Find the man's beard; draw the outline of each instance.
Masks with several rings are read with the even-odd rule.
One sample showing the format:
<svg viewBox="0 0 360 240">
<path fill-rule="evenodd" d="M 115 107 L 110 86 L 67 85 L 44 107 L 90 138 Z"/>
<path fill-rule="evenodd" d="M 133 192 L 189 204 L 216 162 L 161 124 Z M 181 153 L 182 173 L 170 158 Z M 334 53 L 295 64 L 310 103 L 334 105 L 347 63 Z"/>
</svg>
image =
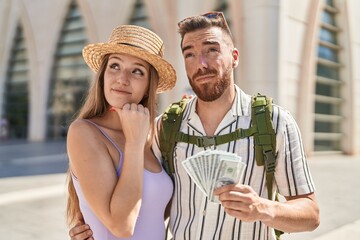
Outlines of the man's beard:
<svg viewBox="0 0 360 240">
<path fill-rule="evenodd" d="M 196 79 L 198 77 L 205 75 L 216 75 L 218 79 L 214 82 L 211 81 L 204 84 L 198 85 L 193 82 L 188 75 L 189 82 L 194 92 L 200 100 L 207 102 L 211 102 L 216 100 L 222 96 L 222 95 L 229 86 L 230 84 L 230 77 L 232 73 L 232 68 L 230 65 L 224 72 L 223 76 L 219 76 L 218 71 L 214 69 L 208 69 L 204 71 L 199 71 L 195 74 L 194 75 L 192 79 Z"/>
</svg>

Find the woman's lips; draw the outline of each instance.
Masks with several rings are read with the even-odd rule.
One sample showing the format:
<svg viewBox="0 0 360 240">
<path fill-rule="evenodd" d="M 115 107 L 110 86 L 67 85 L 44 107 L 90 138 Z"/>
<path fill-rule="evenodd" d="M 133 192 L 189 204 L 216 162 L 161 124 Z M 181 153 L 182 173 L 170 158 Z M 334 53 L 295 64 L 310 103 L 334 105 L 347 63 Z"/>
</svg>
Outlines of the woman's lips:
<svg viewBox="0 0 360 240">
<path fill-rule="evenodd" d="M 112 92 L 113 91 L 120 94 L 131 94 L 131 92 L 121 89 L 118 89 L 112 88 Z"/>
</svg>

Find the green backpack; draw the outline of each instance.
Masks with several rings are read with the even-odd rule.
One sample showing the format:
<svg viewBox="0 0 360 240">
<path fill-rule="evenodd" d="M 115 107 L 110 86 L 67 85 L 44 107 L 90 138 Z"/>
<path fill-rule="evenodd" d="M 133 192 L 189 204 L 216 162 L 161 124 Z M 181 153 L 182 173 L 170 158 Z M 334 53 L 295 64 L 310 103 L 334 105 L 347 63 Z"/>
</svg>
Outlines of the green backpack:
<svg viewBox="0 0 360 240">
<path fill-rule="evenodd" d="M 176 142 L 183 142 L 197 145 L 199 147 L 203 147 L 205 148 L 222 144 L 252 136 L 254 137 L 254 142 L 256 161 L 257 165 L 261 166 L 265 165 L 266 175 L 266 181 L 268 193 L 268 199 L 272 200 L 272 186 L 274 177 L 276 156 L 276 137 L 272 119 L 272 100 L 273 99 L 260 94 L 253 96 L 251 102 L 252 106 L 251 127 L 247 129 L 238 128 L 233 132 L 227 134 L 214 136 L 213 137 L 189 135 L 179 131 L 182 119 L 184 109 L 190 98 L 185 98 L 178 102 L 171 104 L 166 110 L 162 117 L 161 122 L 162 125 L 159 132 L 159 138 L 160 150 L 162 155 L 163 165 L 166 172 L 173 178 L 174 169 L 173 154 Z M 277 230 L 275 230 L 278 240 L 281 233 Z"/>
</svg>

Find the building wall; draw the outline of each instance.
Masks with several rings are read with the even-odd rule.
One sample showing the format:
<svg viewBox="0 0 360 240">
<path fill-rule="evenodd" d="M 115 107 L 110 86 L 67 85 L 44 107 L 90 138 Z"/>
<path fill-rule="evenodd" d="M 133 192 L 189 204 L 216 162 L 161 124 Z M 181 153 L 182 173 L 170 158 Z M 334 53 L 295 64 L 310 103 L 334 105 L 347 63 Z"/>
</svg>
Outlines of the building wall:
<svg viewBox="0 0 360 240">
<path fill-rule="evenodd" d="M 345 59 L 348 71 L 345 73 L 348 80 L 348 84 L 345 93 L 348 97 L 346 103 L 346 113 L 347 117 L 344 121 L 344 126 L 346 130 L 346 137 L 344 140 L 344 151 L 348 154 L 360 155 L 360 81 L 360 71 L 359 67 L 360 61 L 360 30 L 358 26 L 360 19 L 359 8 L 360 10 L 360 2 L 355 0 L 347 0 L 349 1 L 341 0 L 341 10 L 345 12 L 346 16 L 341 19 L 345 27 L 344 32 L 344 41 L 348 54 Z"/>
<path fill-rule="evenodd" d="M 303 136 L 306 153 L 313 154 L 313 129 L 314 95 L 319 24 L 321 11 L 325 0 L 228 0 L 228 10 L 235 43 L 240 53 L 240 63 L 235 72 L 237 84 L 249 94 L 260 92 L 272 96 L 276 103 L 288 109 L 296 118 Z M 32 142 L 45 140 L 47 102 L 49 91 L 49 83 L 59 36 L 71 0 L 54 0 L 50 1 L 38 0 L 0 0 L 0 41 L 0 116 L 3 112 L 3 98 L 7 66 L 16 26 L 19 21 L 23 26 L 28 50 L 30 87 L 30 101 L 29 138 Z M 343 152 L 349 154 L 360 154 L 360 70 L 356 67 L 360 62 L 360 30 L 358 26 L 360 19 L 360 2 L 356 0 L 334 0 L 342 13 L 338 20 L 342 28 L 340 39 L 343 47 L 341 57 L 345 66 L 341 73 L 346 83 L 343 91 L 345 96 L 343 128 L 346 137 L 343 142 Z M 200 14 L 217 8 L 219 1 L 215 0 L 180 0 L 176 1 L 158 0 L 143 0 L 147 10 L 152 29 L 161 36 L 165 43 L 165 56 L 177 69 L 178 79 L 175 89 L 160 96 L 159 112 L 163 111 L 169 103 L 179 99 L 189 86 L 179 45 L 180 41 L 177 31 L 177 22 L 188 16 Z M 116 25 L 128 23 L 135 0 L 109 0 L 105 1 L 89 0 L 77 0 L 85 23 L 89 42 L 106 41 L 111 31 Z"/>
</svg>

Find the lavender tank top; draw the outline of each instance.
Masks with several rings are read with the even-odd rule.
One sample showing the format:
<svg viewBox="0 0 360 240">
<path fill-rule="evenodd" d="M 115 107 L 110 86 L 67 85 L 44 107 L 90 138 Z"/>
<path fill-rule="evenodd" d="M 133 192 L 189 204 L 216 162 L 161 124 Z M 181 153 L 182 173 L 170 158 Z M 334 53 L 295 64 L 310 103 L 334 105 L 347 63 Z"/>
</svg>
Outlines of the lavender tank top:
<svg viewBox="0 0 360 240">
<path fill-rule="evenodd" d="M 117 238 L 108 230 L 96 216 L 88 204 L 81 190 L 79 182 L 75 175 L 72 174 L 73 183 L 79 199 L 80 208 L 86 223 L 89 224 L 93 232 L 93 236 L 95 240 L 117 240 L 121 239 L 144 240 L 144 239 L 151 240 L 161 240 L 165 238 L 164 210 L 172 195 L 173 189 L 173 184 L 170 178 L 164 170 L 158 173 L 149 172 L 144 168 L 143 184 L 142 203 L 136 225 L 134 235 L 130 238 Z M 89 120 L 85 120 L 96 126 L 102 133 L 115 147 L 119 153 L 119 164 L 116 170 L 118 178 L 121 174 L 123 159 L 123 154 L 113 140 L 97 125 Z"/>
</svg>

